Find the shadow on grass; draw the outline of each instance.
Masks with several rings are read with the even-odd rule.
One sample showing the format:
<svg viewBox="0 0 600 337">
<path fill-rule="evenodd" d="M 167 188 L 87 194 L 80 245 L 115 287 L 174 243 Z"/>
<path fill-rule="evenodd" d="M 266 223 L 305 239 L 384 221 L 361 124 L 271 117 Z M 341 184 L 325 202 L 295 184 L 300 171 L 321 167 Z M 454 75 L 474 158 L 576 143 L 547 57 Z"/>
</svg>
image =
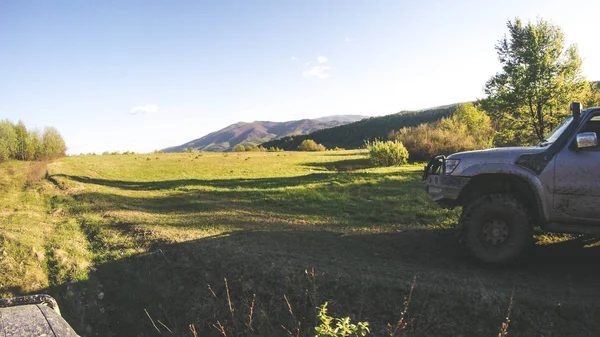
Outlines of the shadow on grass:
<svg viewBox="0 0 600 337">
<path fill-rule="evenodd" d="M 340 225 L 366 228 L 376 225 L 415 225 L 434 224 L 456 216 L 456 211 L 442 210 L 430 201 L 423 188 L 417 172 L 407 172 L 383 174 L 350 172 L 337 174 L 311 174 L 303 176 L 276 178 L 216 180 L 186 180 L 147 182 L 118 181 L 70 176 L 55 176 L 89 184 L 95 184 L 127 190 L 142 191 L 161 191 L 169 187 L 175 188 L 164 193 L 143 193 L 128 195 L 99 192 L 83 192 L 74 196 L 77 202 L 72 207 L 75 212 L 127 210 L 166 214 L 203 214 L 229 211 L 229 215 L 213 218 L 212 222 L 238 222 L 232 212 L 259 213 L 263 216 L 270 215 L 282 225 L 294 223 L 285 220 L 301 220 L 306 223 L 326 221 Z M 264 219 L 266 223 L 273 219 Z"/>
<path fill-rule="evenodd" d="M 386 335 L 386 324 L 397 322 L 413 276 L 417 276 L 417 285 L 409 310 L 409 336 L 494 336 L 504 316 L 510 294 L 516 291 L 510 330 L 512 336 L 551 335 L 600 335 L 599 271 L 596 267 L 600 252 L 594 241 L 578 239 L 534 248 L 532 256 L 519 265 L 501 268 L 483 268 L 467 258 L 456 243 L 452 229 L 405 230 L 438 223 L 457 214 L 439 209 L 428 199 L 419 180 L 420 172 L 385 174 L 347 172 L 336 174 L 319 173 L 299 177 L 219 180 L 181 180 L 139 183 L 70 176 L 54 176 L 89 184 L 95 184 L 127 191 L 156 191 L 126 195 L 84 191 L 76 196 L 74 211 L 136 210 L 167 215 L 173 220 L 160 226 L 187 226 L 197 228 L 204 225 L 231 224 L 233 231 L 210 237 L 181 243 L 152 242 L 144 245 L 145 234 L 126 224 L 118 228 L 120 235 L 132 237 L 130 241 L 146 252 L 119 258 L 120 254 L 112 254 L 112 259 L 97 264 L 88 281 L 77 284 L 65 284 L 49 290 L 66 304 L 65 317 L 82 332 L 89 325 L 101 335 L 150 336 L 168 332 L 162 323 L 178 335 L 189 335 L 187 325 L 193 323 L 201 336 L 221 336 L 212 324 L 222 323 L 228 335 L 273 336 L 288 335 L 282 326 L 292 331 L 300 323 L 302 336 L 314 336 L 315 307 L 328 301 L 332 315 L 370 322 L 375 336 Z M 101 253 L 105 246 L 102 226 L 97 227 L 98 232 L 88 236 L 91 245 Z M 357 229 L 352 235 L 323 230 L 345 226 Z M 283 294 L 289 299 L 295 319 L 290 316 Z M 255 315 L 251 330 L 248 319 L 251 306 Z M 229 305 L 224 279 L 227 278 L 232 310 Z M 74 292 L 87 298 L 74 300 Z"/>
<path fill-rule="evenodd" d="M 188 335 L 188 325 L 193 323 L 201 336 L 220 336 L 213 325 L 218 321 L 225 327 L 227 335 L 249 334 L 255 336 L 284 336 L 286 332 L 283 327 L 292 330 L 300 323 L 302 336 L 314 336 L 315 307 L 327 301 L 332 314 L 370 322 L 374 335 L 384 335 L 386 324 L 395 322 L 403 308 L 403 299 L 408 293 L 412 278 L 417 275 L 417 285 L 409 309 L 410 318 L 407 333 L 420 336 L 495 336 L 511 292 L 515 289 L 515 302 L 511 319 L 511 335 L 521 336 L 540 335 L 597 335 L 600 331 L 600 306 L 595 299 L 600 293 L 596 286 L 600 273 L 595 266 L 600 255 L 600 249 L 575 247 L 573 243 L 551 245 L 552 254 L 546 247 L 539 247 L 528 268 L 481 269 L 467 262 L 453 241 L 451 231 L 439 229 L 376 234 L 347 235 L 318 231 L 238 231 L 182 243 L 157 245 L 150 251 L 97 265 L 92 277 L 101 280 L 104 297 L 88 306 L 89 324 L 101 324 L 94 331 L 105 329 L 118 336 L 152 336 L 168 332 L 165 325 L 177 335 Z M 70 303 L 69 289 L 89 287 L 85 283 L 58 286 L 48 291 Z M 66 309 L 65 318 L 76 326 L 85 320 Z M 252 332 L 248 326 L 251 305 L 254 312 Z M 289 300 L 294 314 L 291 318 L 284 296 Z M 577 286 L 577 293 L 567 291 L 570 286 Z M 569 259 L 577 257 L 579 264 Z"/>
<path fill-rule="evenodd" d="M 333 162 L 320 162 L 304 163 L 300 165 L 304 166 L 328 171 L 344 172 L 370 168 L 374 167 L 371 162 L 368 158 L 362 158 L 358 159 L 352 159 L 344 160 Z"/>
<path fill-rule="evenodd" d="M 116 188 L 124 190 L 142 191 L 171 190 L 183 187 L 190 187 L 199 186 L 223 188 L 228 188 L 232 189 L 237 188 L 269 189 L 287 187 L 291 187 L 313 183 L 322 181 L 328 178 L 328 174 L 320 173 L 316 173 L 307 175 L 292 177 L 270 178 L 253 178 L 215 179 L 211 180 L 191 179 L 172 180 L 162 181 L 134 181 L 112 180 L 60 174 L 51 175 L 50 179 L 63 178 L 86 184 L 92 184 Z"/>
</svg>

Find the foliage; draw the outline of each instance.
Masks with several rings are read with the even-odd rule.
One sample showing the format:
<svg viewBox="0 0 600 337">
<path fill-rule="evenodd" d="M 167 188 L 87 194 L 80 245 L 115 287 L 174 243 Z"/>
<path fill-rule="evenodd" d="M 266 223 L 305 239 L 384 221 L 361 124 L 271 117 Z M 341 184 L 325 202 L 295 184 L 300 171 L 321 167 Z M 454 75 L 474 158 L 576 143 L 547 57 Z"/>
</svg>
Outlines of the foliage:
<svg viewBox="0 0 600 337">
<path fill-rule="evenodd" d="M 370 159 L 373 165 L 378 166 L 396 166 L 406 164 L 409 156 L 409 152 L 401 142 L 397 140 L 391 141 L 384 141 L 376 140 L 367 144 L 367 150 L 368 150 Z"/>
<path fill-rule="evenodd" d="M 352 324 L 349 317 L 341 318 L 337 318 L 327 315 L 327 301 L 320 308 L 317 316 L 322 323 L 314 329 L 317 333 L 316 337 L 335 337 L 358 336 L 366 336 L 370 331 L 368 322 L 359 322 L 356 324 Z M 335 327 L 332 326 L 335 320 Z"/>
<path fill-rule="evenodd" d="M 242 152 L 246 151 L 246 150 L 243 144 L 238 144 L 234 146 L 232 150 L 234 152 Z"/>
<path fill-rule="evenodd" d="M 308 139 L 305 140 L 301 142 L 297 149 L 300 151 L 324 151 L 327 149 L 321 144 L 317 144 L 314 140 Z"/>
<path fill-rule="evenodd" d="M 451 118 L 452 123 L 447 122 L 448 119 L 444 119 L 440 120 L 439 125 L 443 128 L 445 127 L 451 131 L 453 127 L 460 128 L 462 124 L 467 127 L 468 137 L 472 137 L 477 145 L 477 148 L 488 148 L 492 146 L 493 140 L 496 133 L 492 126 L 491 120 L 489 116 L 477 106 L 471 103 L 464 103 L 460 104 L 457 104 L 455 112 Z M 449 124 L 447 126 L 443 125 L 447 123 Z"/>
<path fill-rule="evenodd" d="M 482 111 L 474 106 L 471 102 L 457 105 L 455 114 L 450 118 L 443 118 L 438 122 L 427 124 L 422 124 L 416 127 L 410 128 L 403 128 L 389 134 L 388 138 L 394 140 L 402 142 L 408 150 L 413 160 L 428 160 L 435 155 L 482 149 L 491 147 L 495 132 L 492 126 L 490 118 Z"/>
<path fill-rule="evenodd" d="M 53 127 L 46 127 L 43 132 L 41 144 L 41 157 L 45 159 L 52 159 L 63 156 L 65 155 L 66 147 L 65 143 L 62 137 L 58 131 Z"/>
<path fill-rule="evenodd" d="M 28 130 L 20 120 L 17 124 L 13 124 L 7 120 L 0 121 L 0 161 L 9 159 L 24 160 L 53 159 L 64 155 L 66 150 L 64 141 L 58 131 L 54 128 L 50 127 L 45 129 L 42 135 L 36 130 Z"/>
<path fill-rule="evenodd" d="M 540 140 L 562 120 L 564 116 L 569 114 L 569 103 L 585 94 L 587 84 L 581 74 L 582 61 L 578 54 L 577 46 L 573 45 L 565 48 L 563 32 L 559 27 L 541 19 L 534 23 L 525 24 L 518 18 L 506 24 L 510 34 L 500 40 L 496 46 L 498 58 L 502 66 L 502 71 L 493 76 L 485 85 L 486 98 L 481 102 L 485 109 L 492 117 L 496 126 L 500 131 L 496 140 L 498 145 L 517 145 L 530 144 Z"/>
<path fill-rule="evenodd" d="M 300 135 L 285 137 L 267 142 L 261 145 L 268 147 L 274 146 L 289 151 L 296 150 L 304 140 L 311 139 L 318 143 L 322 144 L 327 148 L 333 148 L 338 147 L 348 149 L 358 149 L 363 147 L 366 141 L 371 141 L 377 139 L 384 139 L 391 131 L 399 129 L 403 127 L 411 127 L 436 121 L 443 117 L 451 116 L 455 109 L 455 105 L 448 105 L 448 106 L 418 111 L 403 111 L 395 114 L 379 117 L 374 117 L 351 123 L 331 128 L 319 130 L 306 135 Z"/>
<path fill-rule="evenodd" d="M 267 152 L 267 150 L 265 147 L 261 146 L 258 146 L 249 144 L 245 146 L 245 151 L 248 152 Z"/>
<path fill-rule="evenodd" d="M 18 146 L 18 141 L 17 134 L 12 124 L 9 121 L 5 120 L 0 122 L 0 161 L 15 157 Z"/>
</svg>

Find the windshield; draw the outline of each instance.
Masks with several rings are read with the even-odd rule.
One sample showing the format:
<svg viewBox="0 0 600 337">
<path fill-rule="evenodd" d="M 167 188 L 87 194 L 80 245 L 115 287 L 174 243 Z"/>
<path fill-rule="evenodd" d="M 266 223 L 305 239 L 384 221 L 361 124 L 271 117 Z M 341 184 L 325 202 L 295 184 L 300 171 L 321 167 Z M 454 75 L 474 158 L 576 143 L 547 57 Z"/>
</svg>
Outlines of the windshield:
<svg viewBox="0 0 600 337">
<path fill-rule="evenodd" d="M 552 130 L 540 144 L 541 145 L 546 145 L 555 142 L 560 136 L 564 131 L 573 119 L 572 115 L 561 122 L 557 127 Z"/>
</svg>

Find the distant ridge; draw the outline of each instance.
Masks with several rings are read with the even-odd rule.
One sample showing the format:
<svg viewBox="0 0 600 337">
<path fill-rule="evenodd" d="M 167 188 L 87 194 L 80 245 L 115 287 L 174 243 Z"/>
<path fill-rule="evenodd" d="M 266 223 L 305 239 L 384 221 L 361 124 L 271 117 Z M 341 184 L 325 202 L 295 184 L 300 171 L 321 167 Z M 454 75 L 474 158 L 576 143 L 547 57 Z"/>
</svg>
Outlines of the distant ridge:
<svg viewBox="0 0 600 337">
<path fill-rule="evenodd" d="M 402 111 L 394 114 L 378 117 L 373 117 L 331 128 L 316 131 L 307 135 L 291 136 L 269 141 L 262 144 L 263 147 L 278 147 L 285 150 L 296 150 L 299 144 L 306 139 L 311 139 L 318 143 L 322 144 L 329 149 L 337 147 L 348 149 L 355 149 L 363 147 L 366 141 L 370 141 L 376 139 L 386 139 L 390 131 L 397 130 L 403 127 L 413 127 L 423 123 L 427 123 L 435 121 L 453 114 L 456 108 L 456 104 L 451 104 L 415 111 Z"/>
<path fill-rule="evenodd" d="M 250 123 L 242 122 L 230 125 L 220 130 L 208 134 L 202 137 L 180 145 L 163 149 L 162 152 L 183 152 L 191 148 L 197 150 L 217 152 L 230 151 L 236 144 L 249 145 L 257 145 L 278 138 L 287 136 L 307 134 L 321 129 L 333 127 L 357 121 L 369 117 L 358 115 L 335 115 L 312 119 L 306 119 L 283 122 L 259 121 L 255 121 Z"/>
</svg>

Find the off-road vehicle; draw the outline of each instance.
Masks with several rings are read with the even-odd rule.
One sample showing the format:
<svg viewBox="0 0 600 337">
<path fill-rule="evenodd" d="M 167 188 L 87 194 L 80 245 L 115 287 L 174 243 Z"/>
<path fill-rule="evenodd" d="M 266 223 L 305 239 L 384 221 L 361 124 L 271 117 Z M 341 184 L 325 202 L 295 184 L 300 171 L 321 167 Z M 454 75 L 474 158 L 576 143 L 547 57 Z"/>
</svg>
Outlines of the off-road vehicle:
<svg viewBox="0 0 600 337">
<path fill-rule="evenodd" d="M 600 131 L 600 108 L 592 108 L 582 111 L 581 103 L 573 102 L 571 106 L 572 116 L 567 118 L 536 146 L 499 148 L 485 150 L 456 153 L 449 156 L 435 156 L 425 168 L 424 177 L 428 194 L 443 208 L 463 207 L 459 225 L 461 229 L 461 240 L 472 255 L 487 263 L 505 263 L 513 261 L 533 245 L 533 226 L 539 226 L 547 232 L 586 234 L 600 234 L 600 149 L 597 136 Z"/>
</svg>

